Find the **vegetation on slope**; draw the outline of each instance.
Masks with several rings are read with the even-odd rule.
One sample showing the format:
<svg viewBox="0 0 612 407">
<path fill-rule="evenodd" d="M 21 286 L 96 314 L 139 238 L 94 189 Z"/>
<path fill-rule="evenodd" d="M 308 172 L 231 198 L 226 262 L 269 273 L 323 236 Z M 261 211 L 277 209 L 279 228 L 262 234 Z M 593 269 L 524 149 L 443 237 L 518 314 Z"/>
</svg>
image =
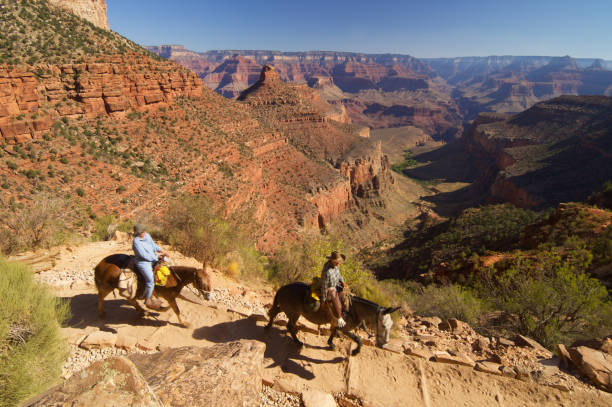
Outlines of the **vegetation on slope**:
<svg viewBox="0 0 612 407">
<path fill-rule="evenodd" d="M 59 331 L 59 323 L 68 316 L 68 306 L 49 293 L 45 287 L 34 282 L 32 272 L 23 265 L 8 262 L 0 258 L 0 296 L 2 300 L 0 324 L 0 406 L 12 406 L 24 399 L 41 391 L 59 379 L 62 364 L 67 354 L 67 347 Z"/>
<path fill-rule="evenodd" d="M 154 56 L 139 46 L 115 33 L 96 27 L 91 23 L 66 11 L 50 5 L 45 0 L 8 0 L 3 2 L 0 11 L 0 30 L 3 34 L 0 38 L 0 63 L 18 64 L 25 63 L 32 65 L 39 63 L 62 63 L 75 61 L 84 56 L 97 55 L 122 54 L 134 52 Z"/>
<path fill-rule="evenodd" d="M 612 299 L 608 290 L 612 285 L 610 266 L 612 262 L 612 211 L 578 203 L 561 204 L 556 211 L 537 213 L 505 205 L 498 205 L 466 210 L 457 218 L 414 233 L 398 246 L 390 250 L 388 259 L 370 260 L 369 264 L 375 268 L 380 276 L 413 281 L 409 285 L 408 301 L 417 313 L 459 318 L 477 325 L 484 331 L 499 333 L 518 332 L 533 337 L 548 347 L 560 342 L 568 343 L 579 338 L 607 335 L 612 328 Z M 502 312 L 503 317 L 495 320 L 487 317 L 487 312 L 493 310 Z M 602 193 L 594 194 L 594 199 L 605 195 L 608 185 Z"/>
</svg>

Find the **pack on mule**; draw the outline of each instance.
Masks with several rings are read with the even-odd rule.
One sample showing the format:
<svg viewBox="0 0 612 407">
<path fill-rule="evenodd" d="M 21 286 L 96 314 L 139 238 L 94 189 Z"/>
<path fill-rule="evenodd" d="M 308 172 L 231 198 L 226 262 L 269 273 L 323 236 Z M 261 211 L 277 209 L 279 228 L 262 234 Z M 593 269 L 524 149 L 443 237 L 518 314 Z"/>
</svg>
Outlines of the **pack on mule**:
<svg viewBox="0 0 612 407">
<path fill-rule="evenodd" d="M 296 324 L 300 316 L 304 316 L 308 320 L 314 324 L 323 325 L 331 322 L 331 317 L 326 307 L 312 307 L 310 298 L 311 292 L 309 285 L 302 282 L 296 282 L 281 287 L 276 293 L 273 304 L 268 313 L 270 319 L 265 328 L 269 329 L 272 325 L 277 314 L 283 311 L 289 319 L 287 329 L 297 345 L 301 347 L 303 343 L 297 338 L 297 328 Z M 367 324 L 376 327 L 376 342 L 379 347 L 389 342 L 389 335 L 393 322 L 389 314 L 399 309 L 401 307 L 384 307 L 362 298 L 355 296 L 351 296 L 346 314 L 346 326 L 342 328 L 332 326 L 332 330 L 328 342 L 329 348 L 334 348 L 333 340 L 339 330 L 348 336 L 357 343 L 357 348 L 352 351 L 352 355 L 359 354 L 362 344 L 361 339 L 352 331 Z"/>
<path fill-rule="evenodd" d="M 101 318 L 106 317 L 103 305 L 104 298 L 115 289 L 118 289 L 120 295 L 125 298 L 144 316 L 149 313 L 137 302 L 137 298 L 142 297 L 144 290 L 144 286 L 142 278 L 138 272 L 134 271 L 134 256 L 123 254 L 115 254 L 106 257 L 97 264 L 94 270 L 95 282 L 98 292 L 98 311 Z M 204 298 L 209 299 L 211 288 L 210 279 L 204 268 L 200 269 L 191 267 L 171 266 L 169 268 L 171 273 L 165 286 L 155 285 L 153 295 L 165 299 L 176 314 L 179 321 L 186 328 L 190 325 L 181 319 L 180 312 L 176 300 L 183 288 L 191 283 Z M 164 307 L 159 311 L 166 311 L 169 307 Z"/>
</svg>

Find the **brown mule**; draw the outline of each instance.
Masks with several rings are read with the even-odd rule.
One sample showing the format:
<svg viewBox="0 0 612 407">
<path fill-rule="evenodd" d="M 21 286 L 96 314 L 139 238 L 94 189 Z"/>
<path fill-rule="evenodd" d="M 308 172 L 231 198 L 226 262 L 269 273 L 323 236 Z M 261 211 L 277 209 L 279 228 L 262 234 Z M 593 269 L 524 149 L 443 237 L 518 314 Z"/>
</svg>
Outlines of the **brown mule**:
<svg viewBox="0 0 612 407">
<path fill-rule="evenodd" d="M 173 286 L 155 286 L 153 294 L 157 297 L 164 298 L 176 314 L 179 321 L 183 326 L 187 327 L 190 325 L 181 319 L 180 312 L 176 300 L 180 293 L 183 287 L 192 284 L 204 298 L 209 299 L 211 287 L 210 278 L 204 269 L 199 269 L 191 267 L 171 266 L 170 269 L 176 284 L 169 284 Z M 98 292 L 98 311 L 101 318 L 105 318 L 105 313 L 103 305 L 104 298 L 115 289 L 118 289 L 122 270 L 131 267 L 133 256 L 125 254 L 115 254 L 106 257 L 98 263 L 94 269 L 95 278 L 95 282 Z M 133 298 L 125 297 L 120 290 L 120 294 L 126 298 L 139 312 L 143 317 L 149 313 Z M 159 311 L 166 311 L 170 307 L 164 307 Z"/>
</svg>

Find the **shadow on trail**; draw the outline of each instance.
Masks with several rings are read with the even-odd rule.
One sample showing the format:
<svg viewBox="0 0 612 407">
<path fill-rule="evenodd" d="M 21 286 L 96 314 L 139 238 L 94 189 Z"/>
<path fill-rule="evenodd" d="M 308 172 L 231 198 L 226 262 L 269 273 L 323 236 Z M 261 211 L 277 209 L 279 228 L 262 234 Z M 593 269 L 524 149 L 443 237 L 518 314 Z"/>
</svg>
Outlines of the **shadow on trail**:
<svg viewBox="0 0 612 407">
<path fill-rule="evenodd" d="M 345 361 L 345 358 L 340 356 L 332 357 L 335 352 L 326 347 L 304 344 L 302 351 L 309 349 L 329 351 L 330 358 L 326 359 L 313 357 L 301 354 L 300 350 L 286 333 L 284 328 L 280 329 L 273 327 L 266 332 L 262 326 L 258 326 L 255 320 L 246 318 L 241 320 L 225 322 L 210 326 L 204 326 L 194 330 L 193 338 L 206 340 L 217 343 L 223 343 L 243 339 L 255 340 L 264 343 L 266 347 L 264 354 L 264 358 L 273 360 L 266 368 L 279 366 L 283 372 L 296 375 L 307 380 L 312 380 L 316 377 L 313 372 L 308 369 L 308 365 L 316 364 L 339 363 Z"/>
<path fill-rule="evenodd" d="M 62 324 L 65 326 L 82 329 L 90 326 L 97 327 L 104 331 L 108 331 L 116 333 L 116 330 L 107 325 L 122 325 L 143 326 L 158 327 L 168 325 L 180 326 L 179 324 L 167 321 L 168 316 L 157 313 L 151 313 L 145 317 L 140 317 L 139 313 L 125 300 L 121 298 L 111 299 L 112 293 L 104 302 L 104 307 L 106 314 L 105 319 L 100 318 L 97 310 L 98 298 L 97 294 L 79 294 L 72 297 L 66 297 L 61 299 L 70 303 L 71 317 Z"/>
</svg>

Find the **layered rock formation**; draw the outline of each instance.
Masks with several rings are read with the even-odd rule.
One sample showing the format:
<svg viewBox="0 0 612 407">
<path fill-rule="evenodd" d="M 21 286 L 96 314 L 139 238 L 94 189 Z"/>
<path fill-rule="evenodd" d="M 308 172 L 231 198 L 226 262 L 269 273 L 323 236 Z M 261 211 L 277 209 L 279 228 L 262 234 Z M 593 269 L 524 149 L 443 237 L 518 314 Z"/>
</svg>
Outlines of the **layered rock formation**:
<svg viewBox="0 0 612 407">
<path fill-rule="evenodd" d="M 0 140 L 10 144 L 18 143 L 37 138 L 49 130 L 53 122 L 63 117 L 76 118 L 80 117 L 91 118 L 101 115 L 108 115 L 114 118 L 124 117 L 127 112 L 167 106 L 178 96 L 196 97 L 202 95 L 201 82 L 194 74 L 187 70 L 177 70 L 174 66 L 135 54 L 131 55 L 106 56 L 89 60 L 76 64 L 25 66 L 0 66 Z"/>
<path fill-rule="evenodd" d="M 514 113 L 524 110 L 541 101 L 565 94 L 582 95 L 612 95 L 612 63 L 600 60 L 586 59 L 575 59 L 568 56 L 562 57 L 522 57 L 505 56 L 499 57 L 443 59 L 425 60 L 455 87 L 455 96 L 467 119 L 473 119 L 479 112 L 486 111 Z"/>
<path fill-rule="evenodd" d="M 98 27 L 109 30 L 109 25 L 107 15 L 107 11 L 106 0 L 49 0 L 49 3 L 68 10 L 80 17 L 92 23 Z"/>
<path fill-rule="evenodd" d="M 336 52 L 318 52 L 232 51 L 211 51 L 199 54 L 199 58 L 186 59 L 182 48 L 158 46 L 147 48 L 162 56 L 176 61 L 198 73 L 208 87 L 227 97 L 233 97 L 242 90 L 255 83 L 256 78 L 254 74 L 256 68 L 267 64 L 274 67 L 283 81 L 298 83 L 306 83 L 320 90 L 327 101 L 346 105 L 348 116 L 356 123 L 374 128 L 410 125 L 421 128 L 438 138 L 452 138 L 458 134 L 461 121 L 458 110 L 450 96 L 450 88 L 432 69 L 417 59 L 406 55 L 382 55 Z M 213 71 L 203 67 L 202 61 L 217 66 Z"/>
<path fill-rule="evenodd" d="M 380 142 L 373 142 L 363 137 L 360 127 L 332 120 L 328 112 L 335 112 L 335 107 L 323 101 L 317 93 L 303 85 L 290 85 L 283 82 L 275 68 L 267 65 L 263 69 L 259 81 L 240 95 L 239 100 L 244 101 L 253 108 L 257 117 L 263 122 L 275 122 L 281 133 L 285 134 L 293 145 L 316 160 L 325 160 L 335 168 L 324 184 L 316 186 L 309 182 L 300 186 L 309 190 L 309 199 L 317 210 L 304 217 L 304 224 L 324 228 L 342 213 L 358 207 L 361 199 L 363 205 L 367 206 L 365 199 L 374 199 L 384 206 L 384 196 L 394 182 L 387 157 L 382 153 Z M 293 182 L 299 186 L 299 179 L 295 178 Z M 292 172 L 299 171 L 297 167 Z"/>
<path fill-rule="evenodd" d="M 491 163 L 491 167 L 482 169 L 482 173 L 487 175 L 479 181 L 488 185 L 490 199 L 509 202 L 522 207 L 541 207 L 569 201 L 583 201 L 612 176 L 612 167 L 609 151 L 612 138 L 612 98 L 603 96 L 566 96 L 539 103 L 522 113 L 513 116 L 485 115 L 479 118 L 464 137 L 468 151 L 475 157 L 483 158 L 485 162 Z"/>
</svg>

